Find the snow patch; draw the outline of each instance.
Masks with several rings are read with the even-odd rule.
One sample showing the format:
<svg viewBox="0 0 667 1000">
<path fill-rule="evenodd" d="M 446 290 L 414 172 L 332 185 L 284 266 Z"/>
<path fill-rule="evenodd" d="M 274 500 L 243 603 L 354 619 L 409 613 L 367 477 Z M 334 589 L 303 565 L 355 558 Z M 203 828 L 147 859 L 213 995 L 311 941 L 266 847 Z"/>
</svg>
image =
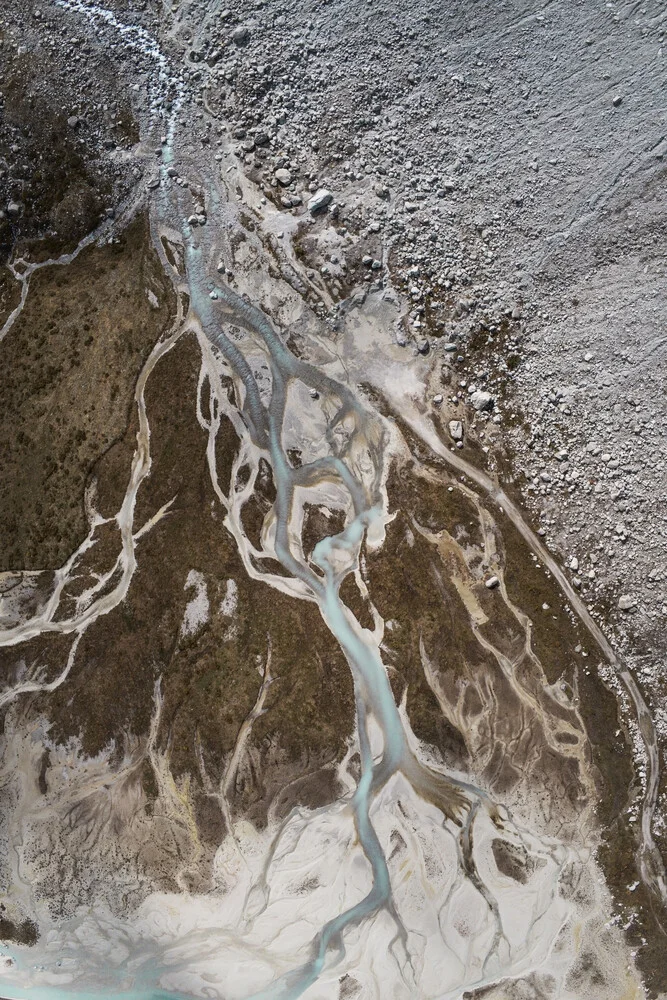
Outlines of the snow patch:
<svg viewBox="0 0 667 1000">
<path fill-rule="evenodd" d="M 195 570 L 190 570 L 184 588 L 185 590 L 194 589 L 195 594 L 186 607 L 180 632 L 181 636 L 194 635 L 210 618 L 210 604 L 207 591 L 207 586 L 203 574 Z"/>
<path fill-rule="evenodd" d="M 226 583 L 226 591 L 225 596 L 219 606 L 219 613 L 224 616 L 231 617 L 236 611 L 238 604 L 238 587 L 236 581 L 232 579 L 228 579 Z"/>
</svg>

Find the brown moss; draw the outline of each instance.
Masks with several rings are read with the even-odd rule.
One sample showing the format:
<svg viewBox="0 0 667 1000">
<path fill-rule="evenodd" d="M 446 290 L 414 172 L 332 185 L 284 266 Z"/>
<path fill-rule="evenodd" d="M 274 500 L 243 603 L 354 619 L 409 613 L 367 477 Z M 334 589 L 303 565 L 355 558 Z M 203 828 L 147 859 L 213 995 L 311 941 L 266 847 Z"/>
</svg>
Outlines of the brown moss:
<svg viewBox="0 0 667 1000">
<path fill-rule="evenodd" d="M 304 504 L 304 511 L 302 537 L 303 551 L 307 558 L 311 555 L 313 550 L 319 541 L 326 537 L 338 534 L 342 531 L 345 525 L 345 514 L 341 511 L 335 511 L 327 514 L 318 506 L 311 504 Z"/>
<path fill-rule="evenodd" d="M 87 530 L 83 506 L 84 486 L 94 464 L 122 436 L 127 425 L 135 380 L 145 358 L 171 316 L 172 298 L 149 242 L 146 218 L 139 217 L 126 232 L 121 245 L 88 248 L 68 267 L 50 267 L 34 274 L 25 308 L 3 343 L 4 378 L 0 381 L 0 408 L 5 415 L 0 457 L 4 472 L 0 486 L 0 569 L 54 568 L 61 564 L 84 538 Z M 157 293 L 162 305 L 156 310 L 150 305 L 146 292 L 147 286 Z M 130 468 L 127 464 L 122 478 L 126 482 Z"/>
<path fill-rule="evenodd" d="M 20 303 L 21 286 L 8 269 L 0 267 L 0 328 L 2 327 L 13 310 Z"/>
<path fill-rule="evenodd" d="M 39 932 L 36 924 L 31 919 L 26 919 L 20 923 L 16 923 L 6 918 L 0 913 L 0 941 L 28 946 L 35 945 L 39 937 Z"/>
<path fill-rule="evenodd" d="M 168 748 L 174 775 L 192 775 L 196 809 L 211 834 L 220 827 L 215 805 L 207 804 L 199 770 L 199 747 L 208 775 L 216 788 L 242 724 L 255 703 L 262 680 L 261 675 L 270 647 L 272 677 L 263 715 L 255 721 L 245 759 L 255 762 L 236 782 L 231 797 L 235 808 L 264 823 L 268 806 L 284 784 L 291 789 L 280 796 L 281 809 L 305 796 L 320 805 L 333 791 L 331 765 L 342 756 L 355 720 L 349 667 L 315 607 L 248 579 L 233 540 L 223 525 L 224 512 L 211 490 L 205 452 L 207 437 L 197 423 L 194 405 L 199 357 L 196 339 L 187 336 L 161 359 L 150 377 L 146 394 L 153 460 L 152 472 L 139 493 L 137 525 L 149 518 L 166 500 L 176 497 L 170 514 L 145 535 L 137 547 L 138 566 L 125 602 L 93 625 L 82 640 L 74 668 L 65 686 L 35 700 L 34 708 L 53 719 L 52 737 L 64 742 L 73 734 L 81 734 L 85 753 L 93 754 L 114 739 L 119 746 L 125 731 L 145 736 L 150 725 L 155 681 L 161 676 L 164 706 L 158 743 Z M 192 595 L 186 585 L 191 568 L 204 576 L 210 607 L 210 620 L 190 634 L 182 629 L 186 606 Z M 231 617 L 219 611 L 230 579 L 238 588 L 238 607 Z M 267 504 L 273 489 L 268 468 L 260 470 L 259 498 Z M 230 466 L 237 443 L 234 436 L 227 442 L 233 453 L 219 456 Z M 151 783 L 144 777 L 144 788 L 151 792 Z"/>
</svg>

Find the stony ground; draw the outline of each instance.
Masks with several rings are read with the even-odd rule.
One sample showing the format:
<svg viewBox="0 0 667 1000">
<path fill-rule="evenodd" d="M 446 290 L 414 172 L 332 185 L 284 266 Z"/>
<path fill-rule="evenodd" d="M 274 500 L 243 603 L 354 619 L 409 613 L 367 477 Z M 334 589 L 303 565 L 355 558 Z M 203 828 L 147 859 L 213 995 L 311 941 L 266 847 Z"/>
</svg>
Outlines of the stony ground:
<svg viewBox="0 0 667 1000">
<path fill-rule="evenodd" d="M 303 217 L 307 199 L 320 188 L 331 189 L 340 245 L 329 255 L 320 240 L 319 271 L 336 293 L 361 261 L 371 280 L 391 279 L 406 295 L 405 325 L 396 335 L 410 349 L 441 351 L 465 384 L 491 382 L 501 420 L 520 412 L 522 425 L 509 436 L 528 505 L 543 517 L 546 532 L 589 600 L 622 635 L 660 641 L 666 618 L 667 528 L 664 404 L 661 394 L 667 352 L 665 264 L 666 76 L 662 49 L 667 20 L 662 3 L 582 4 L 573 9 L 557 3 L 449 4 L 423 3 L 402 12 L 389 3 L 346 3 L 230 5 L 226 18 L 213 17 L 195 32 L 184 7 L 176 39 L 189 46 L 193 80 L 201 79 L 206 101 L 223 103 L 241 161 L 271 196 Z M 479 364 L 480 335 L 487 349 Z"/>
</svg>

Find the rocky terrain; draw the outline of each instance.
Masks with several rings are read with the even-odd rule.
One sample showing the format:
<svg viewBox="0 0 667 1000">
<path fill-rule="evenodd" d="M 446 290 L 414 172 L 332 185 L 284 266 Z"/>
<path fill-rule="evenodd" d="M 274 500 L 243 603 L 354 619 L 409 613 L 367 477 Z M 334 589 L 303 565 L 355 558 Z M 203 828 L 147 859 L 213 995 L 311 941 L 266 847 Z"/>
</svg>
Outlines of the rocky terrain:
<svg viewBox="0 0 667 1000">
<path fill-rule="evenodd" d="M 404 10 L 386 0 L 236 4 L 12 0 L 0 18 L 0 343 L 3 359 L 0 512 L 0 708 L 3 712 L 0 930 L 13 998 L 71 982 L 102 995 L 409 997 L 664 997 L 665 979 L 667 500 L 665 444 L 667 75 L 663 53 L 667 17 L 661 3 L 426 3 Z M 396 732 L 362 686 L 359 664 L 317 583 L 330 535 L 338 540 L 341 608 L 380 667 L 407 734 L 401 768 L 379 780 Z M 385 861 L 393 893 L 379 912 L 344 929 L 345 958 L 329 940 L 329 922 L 377 890 Z M 371 811 L 382 851 L 364 833 L 365 738 L 379 784 Z M 298 957 L 310 939 L 324 948 L 324 967 Z M 279 449 L 262 429 L 265 411 L 281 428 Z M 299 485 L 285 514 L 285 467 Z M 515 914 L 541 911 L 544 920 L 523 928 Z M 465 822 L 446 796 L 470 798 Z M 393 956 L 380 972 L 367 956 Z"/>
</svg>

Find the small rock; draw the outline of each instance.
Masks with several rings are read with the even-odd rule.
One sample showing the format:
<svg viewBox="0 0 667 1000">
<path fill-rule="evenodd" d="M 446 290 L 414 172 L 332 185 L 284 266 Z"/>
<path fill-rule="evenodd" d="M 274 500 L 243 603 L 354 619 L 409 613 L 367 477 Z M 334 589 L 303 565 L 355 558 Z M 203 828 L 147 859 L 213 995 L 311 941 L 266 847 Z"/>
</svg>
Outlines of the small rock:
<svg viewBox="0 0 667 1000">
<path fill-rule="evenodd" d="M 619 107 L 622 103 L 623 98 L 619 95 L 617 95 L 617 96 L 613 98 L 613 106 L 615 107 Z"/>
<path fill-rule="evenodd" d="M 491 576 L 485 581 L 485 585 L 487 589 L 491 590 L 497 588 L 500 582 L 498 576 Z"/>
<path fill-rule="evenodd" d="M 481 390 L 475 390 L 470 396 L 470 401 L 477 412 L 492 411 L 495 402 L 494 397 L 488 392 Z"/>
<path fill-rule="evenodd" d="M 232 39 L 236 45 L 241 46 L 245 45 L 249 41 L 250 35 L 250 29 L 246 26 L 239 26 L 232 32 Z"/>
<path fill-rule="evenodd" d="M 283 186 L 288 186 L 292 181 L 292 174 L 288 169 L 284 168 L 278 168 L 275 172 L 275 176 L 277 181 Z"/>
<path fill-rule="evenodd" d="M 454 441 L 462 441 L 463 437 L 463 425 L 461 421 L 457 420 L 450 420 L 448 426 L 450 435 Z"/>
<path fill-rule="evenodd" d="M 80 121 L 79 116 L 74 115 L 67 118 L 67 123 L 70 128 L 75 128 L 79 125 Z"/>
<path fill-rule="evenodd" d="M 12 201 L 7 204 L 6 212 L 8 216 L 14 218 L 20 215 L 21 209 L 21 204 L 17 202 Z"/>
<path fill-rule="evenodd" d="M 637 610 L 636 601 L 631 595 L 621 595 L 618 600 L 618 607 L 621 611 L 628 612 L 634 612 Z"/>
<path fill-rule="evenodd" d="M 333 200 L 333 194 L 326 189 L 318 189 L 308 202 L 308 209 L 310 213 L 314 215 L 324 210 L 330 205 Z"/>
<path fill-rule="evenodd" d="M 437 394 L 433 397 L 433 401 L 434 405 L 438 406 L 442 404 L 443 400 L 443 395 L 441 394 Z"/>
</svg>

